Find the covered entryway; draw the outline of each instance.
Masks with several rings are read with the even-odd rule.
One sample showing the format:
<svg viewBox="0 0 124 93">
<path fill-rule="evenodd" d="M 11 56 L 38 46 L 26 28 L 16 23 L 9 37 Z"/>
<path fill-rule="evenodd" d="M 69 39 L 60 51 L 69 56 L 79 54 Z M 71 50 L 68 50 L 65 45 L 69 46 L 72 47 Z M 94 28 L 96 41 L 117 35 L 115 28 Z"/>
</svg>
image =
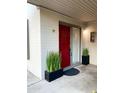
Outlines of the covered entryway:
<svg viewBox="0 0 124 93">
<path fill-rule="evenodd" d="M 62 0 L 53 0 L 51 3 L 51 0 L 38 0 L 40 1 L 32 0 L 28 0 L 28 3 L 32 4 L 28 14 L 31 16 L 27 19 L 29 19 L 30 45 L 30 60 L 28 60 L 28 70 L 32 72 L 34 74 L 41 79 L 44 79 L 44 72 L 46 69 L 46 60 L 47 54 L 51 51 L 59 52 L 60 51 L 59 32 L 59 28 L 60 22 L 64 22 L 69 26 L 70 32 L 67 33 L 65 32 L 62 33 L 67 35 L 67 42 L 66 40 L 60 40 L 62 41 L 66 41 L 66 42 L 67 43 L 63 42 L 65 46 L 64 47 L 61 43 L 61 48 L 62 54 L 63 60 L 62 64 L 62 68 L 71 67 L 72 67 L 81 63 L 82 50 L 83 48 L 87 48 L 89 49 L 90 57 L 90 63 L 96 65 L 96 42 L 92 43 L 91 41 L 90 43 L 90 32 L 96 32 L 96 0 L 89 1 L 79 0 L 81 1 L 76 0 L 70 1 L 72 0 L 63 0 L 63 2 L 60 1 Z M 71 24 L 71 26 L 69 25 L 68 24 Z M 74 27 L 77 26 L 79 27 Z"/>
<path fill-rule="evenodd" d="M 35 92 L 39 93 L 43 92 L 50 93 L 52 92 L 57 93 L 82 93 L 82 91 L 86 93 L 91 93 L 92 91 L 97 89 L 97 72 L 96 67 L 97 69 L 96 63 L 96 41 L 94 40 L 95 42 L 90 42 L 90 34 L 91 32 L 95 32 L 97 31 L 96 26 L 96 0 L 87 0 L 89 1 L 83 0 L 53 0 L 51 3 L 51 0 L 28 0 L 29 3 L 36 5 L 36 6 L 31 5 L 29 12 L 29 21 L 30 51 L 30 60 L 28 60 L 28 70 L 38 77 L 41 81 L 28 87 L 28 93 L 35 93 Z M 48 55 L 51 51 L 55 52 L 59 52 L 61 55 L 62 61 L 61 66 L 64 70 L 64 75 L 50 83 L 45 80 L 44 81 L 45 76 L 45 72 L 47 69 L 46 59 Z M 81 64 L 81 62 L 82 52 L 83 48 L 88 48 L 90 57 L 90 64 L 86 66 Z M 77 74 L 74 75 L 76 76 L 67 75 L 66 76 L 65 71 L 67 71 L 71 69 L 71 68 L 75 68 L 81 72 Z M 63 91 L 58 91 L 58 90 L 62 90 Z M 96 65 L 91 65 L 94 64 Z"/>
</svg>

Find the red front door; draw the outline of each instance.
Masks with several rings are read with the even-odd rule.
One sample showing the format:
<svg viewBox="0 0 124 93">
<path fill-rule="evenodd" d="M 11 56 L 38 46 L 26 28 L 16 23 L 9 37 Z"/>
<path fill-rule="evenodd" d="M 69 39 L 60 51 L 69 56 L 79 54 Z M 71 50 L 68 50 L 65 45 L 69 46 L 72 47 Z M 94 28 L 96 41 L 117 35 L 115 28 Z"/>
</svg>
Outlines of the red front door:
<svg viewBox="0 0 124 93">
<path fill-rule="evenodd" d="M 68 66 L 70 66 L 70 27 L 62 25 L 59 25 L 59 49 L 61 56 L 61 61 L 62 59 L 61 66 L 63 68 L 64 68 Z"/>
</svg>

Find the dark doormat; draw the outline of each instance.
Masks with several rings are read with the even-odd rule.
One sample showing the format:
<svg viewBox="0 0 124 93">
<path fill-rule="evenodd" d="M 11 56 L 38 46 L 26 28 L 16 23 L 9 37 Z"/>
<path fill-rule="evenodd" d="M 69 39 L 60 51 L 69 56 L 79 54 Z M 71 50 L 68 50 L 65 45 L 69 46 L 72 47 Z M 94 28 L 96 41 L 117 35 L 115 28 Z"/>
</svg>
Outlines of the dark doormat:
<svg viewBox="0 0 124 93">
<path fill-rule="evenodd" d="M 77 75 L 80 71 L 79 70 L 75 68 L 71 68 L 71 69 L 64 71 L 64 75 L 71 76 Z"/>
</svg>

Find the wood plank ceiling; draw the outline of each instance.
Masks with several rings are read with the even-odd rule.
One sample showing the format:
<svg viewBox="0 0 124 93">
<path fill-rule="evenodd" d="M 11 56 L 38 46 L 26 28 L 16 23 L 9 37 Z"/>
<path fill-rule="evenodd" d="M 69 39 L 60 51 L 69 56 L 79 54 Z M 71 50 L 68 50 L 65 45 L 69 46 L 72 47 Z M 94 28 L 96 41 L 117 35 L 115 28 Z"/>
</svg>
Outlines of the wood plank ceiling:
<svg viewBox="0 0 124 93">
<path fill-rule="evenodd" d="M 97 15 L 97 0 L 28 0 L 28 4 L 29 3 L 41 6 L 42 7 L 44 7 L 54 11 L 56 11 L 67 16 L 71 17 L 83 22 L 96 21 Z"/>
</svg>

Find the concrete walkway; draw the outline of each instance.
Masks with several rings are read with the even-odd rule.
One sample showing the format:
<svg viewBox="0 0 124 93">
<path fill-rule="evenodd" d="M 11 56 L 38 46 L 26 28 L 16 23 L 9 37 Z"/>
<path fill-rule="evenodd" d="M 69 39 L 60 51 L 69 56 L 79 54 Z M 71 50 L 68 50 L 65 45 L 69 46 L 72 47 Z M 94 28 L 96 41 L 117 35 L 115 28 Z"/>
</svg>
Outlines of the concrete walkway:
<svg viewBox="0 0 124 93">
<path fill-rule="evenodd" d="M 28 87 L 39 82 L 41 80 L 39 79 L 34 75 L 30 72 L 28 71 L 27 71 L 27 85 Z"/>
<path fill-rule="evenodd" d="M 72 76 L 65 76 L 65 75 L 58 79 L 51 82 L 50 83 L 45 80 L 43 80 L 37 83 L 27 87 L 27 93 L 92 93 L 93 90 L 97 90 L 97 66 L 93 65 L 89 65 L 85 66 L 86 65 L 82 65 L 75 67 L 80 70 L 80 73 L 78 75 Z"/>
</svg>

